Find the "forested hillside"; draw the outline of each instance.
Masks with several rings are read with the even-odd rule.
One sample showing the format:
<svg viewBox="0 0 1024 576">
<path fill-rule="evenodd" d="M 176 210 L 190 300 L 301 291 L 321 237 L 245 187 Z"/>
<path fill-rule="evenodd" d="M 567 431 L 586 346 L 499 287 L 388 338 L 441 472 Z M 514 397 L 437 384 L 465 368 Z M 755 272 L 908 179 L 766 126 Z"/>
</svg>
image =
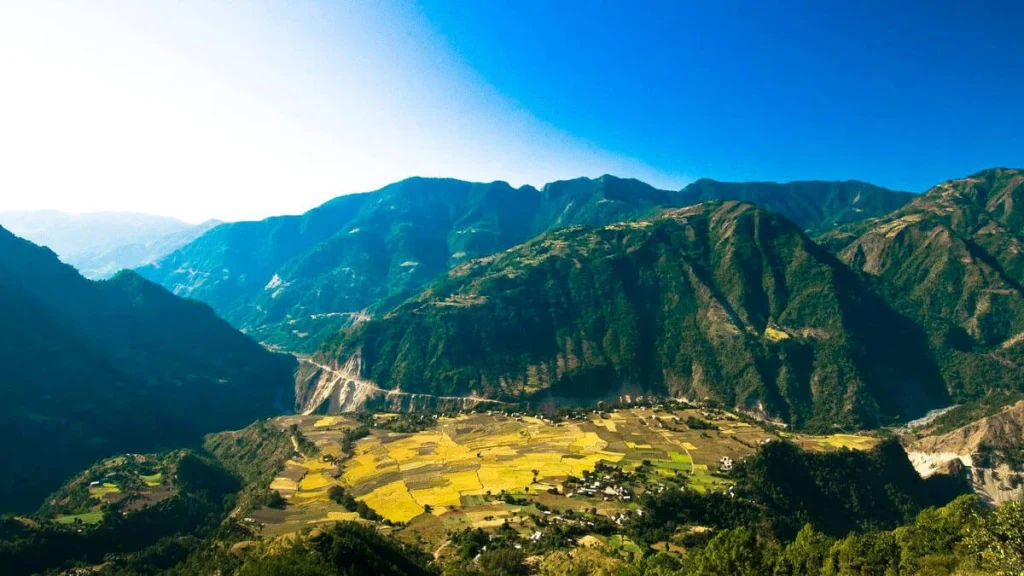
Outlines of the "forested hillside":
<svg viewBox="0 0 1024 576">
<path fill-rule="evenodd" d="M 948 397 L 922 331 L 879 299 L 848 269 L 782 217 L 747 204 L 726 201 L 677 210 L 655 219 L 594 227 L 573 227 L 549 233 L 511 251 L 461 264 L 420 294 L 392 311 L 327 342 L 316 358 L 385 388 L 440 395 L 479 395 L 493 398 L 590 402 L 623 394 L 651 394 L 711 398 L 744 409 L 777 415 L 794 425 L 826 429 L 836 425 L 872 427 L 947 404 Z"/>
<path fill-rule="evenodd" d="M 960 401 L 1000 389 L 1022 389 L 1024 385 L 1024 223 L 1024 170 L 992 169 L 965 178 L 940 184 L 898 211 L 884 217 L 849 226 L 826 237 L 825 241 L 846 263 L 872 280 L 878 292 L 895 308 L 920 324 L 928 334 L 930 345 L 943 370 L 952 395 Z"/>
<path fill-rule="evenodd" d="M 102 456 L 125 451 L 149 451 L 198 443 L 203 433 L 241 426 L 290 404 L 289 389 L 294 359 L 269 352 L 222 321 L 205 304 L 181 299 L 129 271 L 104 282 L 88 281 L 50 252 L 0 229 L 0 355 L 0 414 L 8 431 L 0 448 L 0 458 L 10 464 L 0 480 L 0 510 L 26 510 L 70 474 Z"/>
<path fill-rule="evenodd" d="M 856 181 L 827 182 L 823 181 L 809 181 L 782 183 L 764 182 L 723 182 L 707 179 L 700 179 L 682 189 L 683 203 L 688 205 L 713 200 L 730 200 L 750 202 L 770 211 L 783 215 L 807 232 L 817 234 L 826 232 L 837 226 L 886 214 L 901 207 L 913 199 L 915 195 L 905 192 L 896 192 L 867 183 Z"/>
<path fill-rule="evenodd" d="M 753 201 L 794 220 L 800 228 L 823 232 L 838 224 L 882 214 L 908 201 L 909 195 L 857 182 L 804 182 L 782 185 L 767 183 L 733 184 L 702 180 L 680 192 L 656 189 L 640 181 L 606 176 L 549 183 L 540 190 L 527 186 L 516 189 L 503 182 L 480 184 L 448 179 L 411 178 L 374 192 L 342 196 L 300 216 L 286 216 L 221 226 L 151 266 L 140 269 L 140 273 L 177 294 L 208 302 L 221 316 L 261 341 L 299 351 L 313 351 L 323 339 L 342 327 L 386 309 L 422 288 L 449 268 L 473 258 L 490 255 L 522 243 L 545 231 L 572 225 L 597 225 L 652 216 L 662 209 L 690 205 L 709 199 Z"/>
</svg>

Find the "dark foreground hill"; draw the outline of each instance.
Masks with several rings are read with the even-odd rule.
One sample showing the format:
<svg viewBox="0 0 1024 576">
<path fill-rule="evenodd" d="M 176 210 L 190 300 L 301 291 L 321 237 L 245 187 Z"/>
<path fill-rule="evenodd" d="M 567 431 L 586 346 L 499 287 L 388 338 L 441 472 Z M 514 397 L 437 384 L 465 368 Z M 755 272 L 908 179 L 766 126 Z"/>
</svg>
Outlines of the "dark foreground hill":
<svg viewBox="0 0 1024 576">
<path fill-rule="evenodd" d="M 754 201 L 793 220 L 802 230 L 829 231 L 836 224 L 881 215 L 905 203 L 911 196 L 856 182 L 818 182 L 733 184 L 702 180 L 681 191 L 659 190 L 639 181 L 606 176 L 549 183 L 540 190 L 530 187 L 514 188 L 503 182 L 483 184 L 447 179 L 414 178 L 393 184 L 375 192 L 342 196 L 304 214 L 221 226 L 139 273 L 177 294 L 205 301 L 231 323 L 265 342 L 294 350 L 311 351 L 327 336 L 361 318 L 385 309 L 414 294 L 451 267 L 471 259 L 500 252 L 550 230 L 573 225 L 597 225 L 652 216 L 664 208 L 680 207 L 711 199 Z"/>
<path fill-rule="evenodd" d="M 940 184 L 893 214 L 846 227 L 826 237 L 825 242 L 850 266 L 868 276 L 892 306 L 918 322 L 928 334 L 931 346 L 942 367 L 952 394 L 959 400 L 976 397 L 996 389 L 1024 389 L 1024 205 L 1024 170 L 995 169 Z"/>
<path fill-rule="evenodd" d="M 916 415 L 949 402 L 945 387 L 930 355 L 924 333 L 874 295 L 849 269 L 805 236 L 787 219 L 745 203 L 725 202 L 676 210 L 656 219 L 593 227 L 574 227 L 551 232 L 510 251 L 458 265 L 416 298 L 327 342 L 315 360 L 384 388 L 437 395 L 465 395 L 524 400 L 592 401 L 624 394 L 656 394 L 718 399 L 730 406 L 777 415 L 793 424 L 810 427 L 869 426 Z M 313 388 L 338 384 L 337 372 L 311 379 Z M 301 393 L 306 398 L 327 398 L 327 390 Z"/>
<path fill-rule="evenodd" d="M 0 229 L 0 411 L 5 431 L 0 449 L 5 472 L 0 477 L 0 510 L 27 510 L 71 473 L 100 457 L 118 452 L 147 451 L 195 443 L 205 432 L 244 425 L 255 418 L 272 414 L 288 392 L 294 359 L 269 352 L 222 321 L 204 304 L 180 299 L 129 271 L 105 282 L 88 281 L 50 252 Z"/>
</svg>

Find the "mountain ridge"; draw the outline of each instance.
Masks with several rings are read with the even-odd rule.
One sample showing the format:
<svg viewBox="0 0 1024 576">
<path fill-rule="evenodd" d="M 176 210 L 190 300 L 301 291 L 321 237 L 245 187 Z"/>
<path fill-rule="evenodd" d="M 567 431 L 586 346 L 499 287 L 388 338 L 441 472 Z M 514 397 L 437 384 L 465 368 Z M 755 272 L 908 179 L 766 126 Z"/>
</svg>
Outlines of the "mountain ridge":
<svg viewBox="0 0 1024 576">
<path fill-rule="evenodd" d="M 878 291 L 890 304 L 922 325 L 928 333 L 933 350 L 943 367 L 951 392 L 958 401 L 976 397 L 995 389 L 1021 389 L 1024 366 L 1024 225 L 1024 169 L 989 169 L 964 178 L 943 182 L 889 215 L 849 225 L 825 236 L 823 241 L 838 257 L 874 283 Z"/>
<path fill-rule="evenodd" d="M 159 259 L 198 237 L 222 222 L 212 219 L 195 225 L 174 218 L 134 212 L 67 213 L 54 210 L 0 212 L 0 223 L 13 233 L 38 245 L 48 246 L 65 262 L 72 265 L 89 279 L 105 279 L 122 269 L 138 267 Z"/>
<path fill-rule="evenodd" d="M 748 409 L 763 409 L 800 426 L 871 426 L 948 401 L 916 327 L 888 309 L 842 265 L 784 218 L 745 203 L 724 202 L 677 209 L 652 220 L 619 223 L 598 227 L 571 227 L 552 231 L 514 249 L 458 265 L 420 294 L 391 311 L 329 340 L 315 358 L 321 363 L 347 364 L 356 358 L 360 376 L 382 388 L 440 395 L 477 395 L 489 398 L 539 401 L 548 396 L 594 400 L 622 393 L 708 397 Z M 914 367 L 899 366 L 895 353 L 917 361 Z M 888 378 L 905 386 L 898 392 L 882 384 Z"/>
<path fill-rule="evenodd" d="M 0 445 L 3 459 L 20 464 L 0 480 L 0 508 L 17 509 L 55 486 L 63 476 L 100 457 L 124 451 L 147 451 L 197 442 L 205 432 L 245 424 L 255 418 L 272 415 L 292 380 L 293 360 L 269 352 L 219 319 L 205 303 L 180 299 L 131 271 L 124 271 L 105 281 L 88 281 L 49 249 L 19 238 L 0 226 L 0 338 L 6 343 L 0 351 L 0 384 L 5 400 L 0 409 L 11 439 Z"/>
<path fill-rule="evenodd" d="M 222 226 L 139 272 L 173 292 L 208 302 L 224 318 L 266 344 L 309 353 L 326 337 L 372 310 L 385 310 L 412 295 L 450 267 L 468 259 L 503 251 L 552 229 L 579 224 L 598 225 L 653 216 L 661 210 L 695 203 L 695 192 L 660 190 L 637 180 L 606 175 L 596 179 L 582 178 L 552 182 L 539 189 L 528 186 L 514 188 L 503 182 L 473 183 L 453 179 L 409 178 L 376 191 L 337 197 L 306 213 Z M 796 201 L 777 201 L 777 210 L 792 211 L 803 202 L 822 202 L 826 207 L 792 212 L 803 229 L 832 222 L 823 215 L 855 197 L 845 191 L 851 184 L 811 182 L 798 185 L 801 190 L 822 190 L 822 200 L 807 192 Z M 737 190 L 723 183 L 723 190 L 705 185 L 701 195 L 739 196 L 760 190 L 760 184 Z M 892 196 L 887 202 L 903 203 L 905 195 L 865 184 L 866 195 Z M 763 200 L 785 189 L 773 185 L 770 192 L 759 192 Z"/>
</svg>

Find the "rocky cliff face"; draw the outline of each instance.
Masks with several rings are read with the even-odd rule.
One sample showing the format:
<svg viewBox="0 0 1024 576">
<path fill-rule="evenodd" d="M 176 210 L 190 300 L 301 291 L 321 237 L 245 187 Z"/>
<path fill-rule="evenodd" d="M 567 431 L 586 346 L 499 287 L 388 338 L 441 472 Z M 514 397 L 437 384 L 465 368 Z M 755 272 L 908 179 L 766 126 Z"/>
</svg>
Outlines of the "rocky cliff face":
<svg viewBox="0 0 1024 576">
<path fill-rule="evenodd" d="M 974 491 L 991 503 L 999 504 L 1007 501 L 1024 499 L 1024 461 L 1020 456 L 1024 451 L 1024 400 L 995 414 L 944 434 L 923 437 L 908 446 L 908 455 L 921 475 L 926 477 L 938 473 L 962 470 L 970 481 Z"/>
<path fill-rule="evenodd" d="M 297 377 L 297 412 L 304 414 L 337 414 L 365 409 L 380 409 L 393 412 L 470 410 L 481 405 L 501 406 L 505 402 L 473 396 L 438 396 L 383 389 L 360 377 L 361 357 L 357 353 L 342 365 L 324 365 L 305 359 Z"/>
</svg>

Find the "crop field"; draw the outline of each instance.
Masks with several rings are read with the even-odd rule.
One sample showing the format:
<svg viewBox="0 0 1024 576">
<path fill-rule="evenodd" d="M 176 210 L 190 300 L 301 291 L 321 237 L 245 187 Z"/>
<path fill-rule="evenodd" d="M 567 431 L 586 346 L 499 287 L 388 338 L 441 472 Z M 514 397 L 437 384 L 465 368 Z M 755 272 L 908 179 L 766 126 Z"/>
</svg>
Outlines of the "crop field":
<svg viewBox="0 0 1024 576">
<path fill-rule="evenodd" d="M 86 524 L 95 524 L 101 522 L 103 518 L 103 512 L 97 511 L 78 514 L 61 516 L 55 519 L 57 522 L 63 524 L 72 524 L 79 522 Z"/>
<path fill-rule="evenodd" d="M 88 491 L 90 496 L 101 500 L 105 497 L 109 495 L 120 493 L 121 491 L 117 484 L 110 482 L 103 482 L 103 483 L 88 487 Z"/>
<path fill-rule="evenodd" d="M 172 469 L 174 454 L 169 452 L 166 456 L 128 454 L 107 458 L 72 478 L 52 496 L 48 503 L 47 515 L 57 522 L 66 524 L 83 523 L 88 524 L 99 523 L 103 518 L 102 507 L 111 504 L 121 504 L 125 512 L 137 511 L 171 497 L 176 493 L 176 488 L 168 478 L 174 476 L 166 473 Z"/>
<path fill-rule="evenodd" d="M 561 483 L 593 470 L 599 462 L 617 465 L 628 472 L 646 463 L 658 474 L 683 477 L 690 488 L 702 492 L 728 489 L 732 482 L 721 469 L 754 453 L 760 444 L 785 438 L 811 450 L 866 449 L 878 442 L 873 437 L 852 435 L 816 436 L 769 432 L 723 411 L 712 414 L 695 409 L 669 411 L 637 408 L 590 414 L 585 418 L 555 423 L 541 418 L 477 413 L 439 419 L 433 427 L 413 434 L 374 429 L 370 436 L 357 442 L 350 458 L 337 462 L 344 431 L 358 425 L 354 418 L 343 416 L 293 416 L 277 419 L 282 429 L 294 425 L 320 449 L 316 456 L 295 455 L 270 485 L 288 501 L 285 510 L 260 510 L 253 518 L 265 524 L 265 534 L 285 534 L 316 523 L 355 516 L 328 498 L 329 487 L 338 486 L 388 520 L 417 526 L 494 528 L 508 521 L 513 525 L 539 503 L 553 510 L 597 508 L 604 515 L 636 505 L 599 494 L 566 494 Z M 713 423 L 714 429 L 690 429 L 685 423 L 689 416 Z M 502 493 L 530 499 L 527 506 L 504 504 L 499 497 Z"/>
</svg>

